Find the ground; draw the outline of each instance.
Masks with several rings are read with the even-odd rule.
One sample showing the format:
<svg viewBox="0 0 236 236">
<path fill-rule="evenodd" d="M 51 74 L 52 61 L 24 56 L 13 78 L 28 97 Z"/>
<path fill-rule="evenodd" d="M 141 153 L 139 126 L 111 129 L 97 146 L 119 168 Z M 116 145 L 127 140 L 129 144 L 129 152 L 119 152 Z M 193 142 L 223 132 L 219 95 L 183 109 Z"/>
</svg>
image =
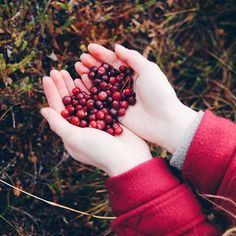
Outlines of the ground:
<svg viewBox="0 0 236 236">
<path fill-rule="evenodd" d="M 0 5 L 0 136 L 0 178 L 3 180 L 38 196 L 76 209 L 103 216 L 112 216 L 107 194 L 104 184 L 107 175 L 99 170 L 76 162 L 66 153 L 59 138 L 51 132 L 46 122 L 39 113 L 39 109 L 47 105 L 42 88 L 42 77 L 49 74 L 52 68 L 67 69 L 76 77 L 73 65 L 90 42 L 97 42 L 111 49 L 118 43 L 137 50 L 152 61 L 158 64 L 165 73 L 182 101 L 196 110 L 207 109 L 232 120 L 236 119 L 236 17 L 236 4 L 234 0 L 220 1 L 207 0 L 203 1 L 168 0 L 164 1 L 142 0 L 124 1 L 92 1 L 18 0 L 1 0 Z M 0 183 L 0 235 L 114 235 L 110 227 L 111 220 L 103 220 L 77 214 L 70 211 L 51 206 Z M 164 150 L 151 146 L 153 153 L 164 157 L 169 156 Z"/>
</svg>

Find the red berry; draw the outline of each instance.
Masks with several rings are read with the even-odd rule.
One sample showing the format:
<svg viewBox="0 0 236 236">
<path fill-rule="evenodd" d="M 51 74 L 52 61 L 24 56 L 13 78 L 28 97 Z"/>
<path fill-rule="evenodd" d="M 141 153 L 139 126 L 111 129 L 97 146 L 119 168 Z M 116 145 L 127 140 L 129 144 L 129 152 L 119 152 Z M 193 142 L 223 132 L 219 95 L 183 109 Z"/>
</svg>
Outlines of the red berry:
<svg viewBox="0 0 236 236">
<path fill-rule="evenodd" d="M 119 100 L 117 101 L 121 100 L 122 96 L 120 92 L 117 91 L 112 94 L 112 98 L 115 100 Z M 113 87 L 114 87 L 114 86 L 113 85 Z"/>
<path fill-rule="evenodd" d="M 78 103 L 78 100 L 74 99 L 72 100 L 72 104 L 74 107 L 78 105 L 79 101 Z"/>
<path fill-rule="evenodd" d="M 102 90 L 106 90 L 107 88 L 107 83 L 104 81 L 102 81 L 99 85 L 99 86 Z"/>
<path fill-rule="evenodd" d="M 108 134 L 113 135 L 114 135 L 114 132 L 112 128 L 107 128 L 106 131 Z"/>
<path fill-rule="evenodd" d="M 112 107 L 116 109 L 119 109 L 120 107 L 120 102 L 116 100 L 115 99 L 112 103 Z"/>
<path fill-rule="evenodd" d="M 80 106 L 81 105 L 85 105 L 86 103 L 86 99 L 85 98 L 81 98 L 79 101 Z"/>
<path fill-rule="evenodd" d="M 123 108 L 120 108 L 118 111 L 118 115 L 120 116 L 124 116 L 126 112 L 127 111 Z"/>
<path fill-rule="evenodd" d="M 121 108 L 127 109 L 129 105 L 130 104 L 126 101 L 121 101 L 120 104 Z"/>
<path fill-rule="evenodd" d="M 71 118 L 71 122 L 70 120 L 71 124 L 78 126 L 80 122 L 79 118 L 75 116 L 72 116 Z"/>
<path fill-rule="evenodd" d="M 94 79 L 95 77 L 95 72 L 92 71 L 88 73 L 88 78 L 90 79 Z"/>
<path fill-rule="evenodd" d="M 84 118 L 85 117 L 87 113 L 83 110 L 79 110 L 76 112 L 76 116 L 80 118 Z"/>
<path fill-rule="evenodd" d="M 66 118 L 67 117 L 70 115 L 70 112 L 66 109 L 62 110 L 61 113 L 62 117 Z"/>
<path fill-rule="evenodd" d="M 103 112 L 106 116 L 108 113 L 108 109 L 106 108 L 102 108 L 101 111 L 103 111 Z"/>
<path fill-rule="evenodd" d="M 123 73 L 126 71 L 127 67 L 123 65 L 122 64 L 119 68 L 119 70 L 122 74 Z"/>
<path fill-rule="evenodd" d="M 98 109 L 102 109 L 103 107 L 103 103 L 102 102 L 98 100 L 98 101 L 95 102 L 95 104 Z"/>
<path fill-rule="evenodd" d="M 89 127 L 94 128 L 98 127 L 97 126 L 97 122 L 94 120 L 93 120 L 89 122 Z"/>
<path fill-rule="evenodd" d="M 95 114 L 98 110 L 96 108 L 92 108 L 94 109 L 91 109 L 90 114 Z"/>
<path fill-rule="evenodd" d="M 123 90 L 123 91 L 126 96 L 130 96 L 131 94 L 131 90 L 132 92 L 131 88 L 127 88 Z"/>
<path fill-rule="evenodd" d="M 91 114 L 90 116 L 89 114 L 89 121 L 94 120 L 96 120 L 96 115 L 95 114 Z"/>
<path fill-rule="evenodd" d="M 74 112 L 75 108 L 71 105 L 67 105 L 66 108 L 69 112 L 70 114 Z"/>
<path fill-rule="evenodd" d="M 97 128 L 101 130 L 103 130 L 104 129 L 106 125 L 105 121 L 101 120 L 97 120 Z"/>
<path fill-rule="evenodd" d="M 100 93 L 99 91 L 98 98 L 100 101 L 105 101 L 107 98 L 107 93 L 105 91 L 101 91 Z"/>
<path fill-rule="evenodd" d="M 117 114 L 117 110 L 113 108 L 111 108 L 110 111 L 109 111 L 111 116 L 115 117 Z"/>
<path fill-rule="evenodd" d="M 114 77 L 110 77 L 109 81 L 111 85 L 112 83 L 112 85 L 116 83 L 116 78 Z"/>
<path fill-rule="evenodd" d="M 74 89 L 73 87 L 72 93 L 75 94 L 79 93 L 80 92 L 80 88 L 79 87 L 75 87 Z"/>
<path fill-rule="evenodd" d="M 90 99 L 91 100 L 88 100 L 86 104 L 87 108 L 92 109 L 94 106 L 94 100 Z"/>
<path fill-rule="evenodd" d="M 135 97 L 130 97 L 129 96 L 128 101 L 130 105 L 134 105 L 136 102 L 136 101 Z"/>
<path fill-rule="evenodd" d="M 123 132 L 123 128 L 122 127 L 118 127 L 114 129 L 114 133 L 115 135 L 119 135 Z"/>
<path fill-rule="evenodd" d="M 96 114 L 96 116 L 99 120 L 103 120 L 105 117 L 105 115 L 103 111 L 99 110 Z"/>
<path fill-rule="evenodd" d="M 84 98 L 84 94 L 81 92 L 77 94 L 76 93 L 76 97 L 78 100 Z"/>
<path fill-rule="evenodd" d="M 88 122 L 85 120 L 81 120 L 79 125 L 81 128 L 88 127 Z"/>
<path fill-rule="evenodd" d="M 108 124 L 112 123 L 113 119 L 111 115 L 106 115 L 105 118 L 105 122 Z"/>
<path fill-rule="evenodd" d="M 70 96 L 64 96 L 62 100 L 62 101 L 64 105 L 68 105 L 71 104 L 72 100 Z"/>
<path fill-rule="evenodd" d="M 76 105 L 75 110 L 78 111 L 76 110 L 80 110 L 84 107 L 81 105 Z"/>
<path fill-rule="evenodd" d="M 112 125 L 113 129 L 115 129 L 119 127 L 120 127 L 119 123 L 115 123 Z"/>
<path fill-rule="evenodd" d="M 106 73 L 106 69 L 102 66 L 101 65 L 98 69 L 98 71 L 97 71 L 99 75 L 104 75 Z"/>
<path fill-rule="evenodd" d="M 98 94 L 99 91 L 98 91 L 97 87 L 93 87 L 95 86 L 91 87 L 90 92 L 92 94 Z"/>
</svg>

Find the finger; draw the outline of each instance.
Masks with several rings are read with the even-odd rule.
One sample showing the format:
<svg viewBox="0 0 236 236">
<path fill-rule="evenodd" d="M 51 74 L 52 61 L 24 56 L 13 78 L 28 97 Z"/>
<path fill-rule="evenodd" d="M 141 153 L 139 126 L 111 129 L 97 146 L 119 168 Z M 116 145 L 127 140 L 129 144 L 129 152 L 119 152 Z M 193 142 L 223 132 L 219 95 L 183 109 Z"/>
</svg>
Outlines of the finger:
<svg viewBox="0 0 236 236">
<path fill-rule="evenodd" d="M 148 60 L 139 53 L 137 51 L 128 49 L 122 46 L 117 44 L 115 47 L 115 51 L 116 55 L 120 60 L 124 62 L 131 67 L 137 72 L 139 73 L 144 69 L 147 64 Z"/>
<path fill-rule="evenodd" d="M 88 90 L 90 90 L 90 89 L 93 85 L 92 81 L 89 79 L 87 74 L 82 74 L 84 75 L 81 75 L 82 80 L 84 85 L 85 85 Z"/>
<path fill-rule="evenodd" d="M 113 66 L 113 67 L 117 67 L 119 63 L 120 64 L 119 60 L 114 52 L 100 45 L 96 44 L 89 44 L 88 49 L 89 53 L 95 58 L 99 61 L 101 61 L 109 64 Z"/>
<path fill-rule="evenodd" d="M 61 97 L 63 97 L 69 95 L 69 92 L 62 77 L 61 73 L 57 70 L 53 70 L 50 72 L 50 76 L 54 82 L 55 86 L 56 86 L 59 93 Z"/>
<path fill-rule="evenodd" d="M 74 87 L 75 89 L 75 85 L 73 80 L 68 71 L 64 70 L 61 70 L 60 72 L 66 86 L 68 91 L 69 91 L 70 95 L 72 95 L 72 91 Z"/>
<path fill-rule="evenodd" d="M 73 134 L 75 127 L 73 126 L 67 121 L 55 110 L 51 108 L 48 107 L 46 108 L 41 109 L 41 113 L 43 117 L 47 120 L 49 124 L 51 129 L 57 134 L 65 141 L 70 140 L 72 134 Z M 76 129 L 77 133 L 78 133 L 80 129 L 78 126 Z"/>
<path fill-rule="evenodd" d="M 50 77 L 44 77 L 43 80 L 43 86 L 44 92 L 46 96 L 49 106 L 55 110 L 60 113 L 65 107 L 64 106 L 62 102 L 61 96 L 60 95 L 53 81 Z"/>
<path fill-rule="evenodd" d="M 75 79 L 74 82 L 77 88 L 78 87 L 82 90 L 80 91 L 84 91 L 88 93 L 90 92 L 88 90 L 81 79 Z"/>
<path fill-rule="evenodd" d="M 84 65 L 90 68 L 94 66 L 98 67 L 99 66 L 101 65 L 101 62 L 100 62 L 94 58 L 94 57 L 89 54 L 85 53 L 83 53 L 80 57 L 80 59 Z"/>
<path fill-rule="evenodd" d="M 84 65 L 84 64 L 80 62 L 76 62 L 75 65 L 75 69 L 80 76 L 84 74 L 88 74 L 89 72 L 89 68 Z"/>
</svg>

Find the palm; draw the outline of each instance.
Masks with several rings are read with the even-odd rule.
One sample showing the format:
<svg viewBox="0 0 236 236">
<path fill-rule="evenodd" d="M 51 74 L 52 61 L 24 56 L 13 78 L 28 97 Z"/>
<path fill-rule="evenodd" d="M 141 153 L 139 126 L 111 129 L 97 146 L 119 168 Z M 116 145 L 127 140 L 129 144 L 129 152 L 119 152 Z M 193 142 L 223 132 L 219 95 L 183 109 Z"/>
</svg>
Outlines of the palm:
<svg viewBox="0 0 236 236">
<path fill-rule="evenodd" d="M 60 119 L 55 119 L 56 124 L 54 125 L 61 127 L 62 131 L 53 129 L 61 137 L 68 152 L 77 160 L 81 162 L 99 167 L 108 173 L 111 171 L 106 168 L 108 161 L 111 164 L 118 166 L 118 161 L 125 160 L 131 156 L 138 159 L 142 155 L 149 158 L 149 151 L 148 147 L 144 141 L 123 126 L 124 132 L 119 136 L 112 136 L 102 131 L 91 128 L 80 128 L 72 125 L 60 117 Z M 44 91 L 46 95 L 49 105 L 58 115 L 64 108 L 62 101 L 62 97 L 70 94 L 69 92 L 76 86 L 86 90 L 82 85 L 80 80 L 75 80 L 75 83 L 66 71 L 59 72 L 57 71 L 53 71 L 50 77 L 45 77 L 43 81 Z M 62 128 L 66 125 L 65 129 Z M 119 158 L 116 158 L 118 154 Z"/>
</svg>

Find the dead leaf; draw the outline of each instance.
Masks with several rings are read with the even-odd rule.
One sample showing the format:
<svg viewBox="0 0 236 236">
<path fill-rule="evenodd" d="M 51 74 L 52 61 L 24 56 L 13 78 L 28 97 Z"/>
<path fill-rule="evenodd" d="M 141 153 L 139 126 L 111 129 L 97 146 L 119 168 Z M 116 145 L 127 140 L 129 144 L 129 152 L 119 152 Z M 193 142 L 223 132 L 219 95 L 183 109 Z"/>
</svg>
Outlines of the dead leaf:
<svg viewBox="0 0 236 236">
<path fill-rule="evenodd" d="M 18 189 L 12 189 L 14 190 L 13 191 L 13 192 L 16 197 L 19 197 L 21 193 L 19 190 L 17 190 L 20 189 L 22 189 L 22 186 L 20 181 L 18 179 L 15 186 L 16 186 Z"/>
</svg>

